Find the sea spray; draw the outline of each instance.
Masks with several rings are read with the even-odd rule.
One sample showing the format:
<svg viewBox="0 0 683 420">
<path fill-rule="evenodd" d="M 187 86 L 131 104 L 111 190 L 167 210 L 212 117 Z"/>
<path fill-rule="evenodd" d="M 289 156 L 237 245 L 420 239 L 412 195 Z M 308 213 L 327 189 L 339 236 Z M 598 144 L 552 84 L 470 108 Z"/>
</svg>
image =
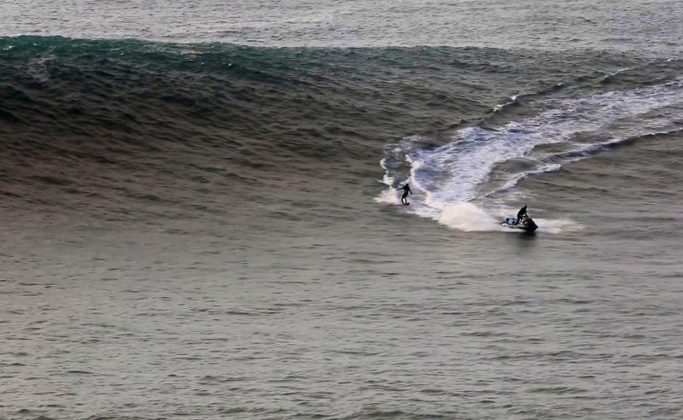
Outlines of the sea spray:
<svg viewBox="0 0 683 420">
<path fill-rule="evenodd" d="M 502 230 L 497 220 L 483 209 L 472 203 L 464 202 L 448 205 L 444 208 L 438 220 L 438 222 L 452 228 L 464 231 L 491 231 Z"/>
</svg>

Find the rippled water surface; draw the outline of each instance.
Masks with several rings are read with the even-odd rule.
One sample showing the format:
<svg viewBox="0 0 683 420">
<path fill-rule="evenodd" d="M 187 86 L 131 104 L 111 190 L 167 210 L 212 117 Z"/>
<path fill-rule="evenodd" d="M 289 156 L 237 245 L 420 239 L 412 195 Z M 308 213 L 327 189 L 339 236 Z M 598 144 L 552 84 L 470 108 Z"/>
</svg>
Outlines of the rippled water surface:
<svg viewBox="0 0 683 420">
<path fill-rule="evenodd" d="M 7 2 L 0 6 L 0 230 L 0 419 L 605 419 L 680 418 L 683 414 L 683 263 L 679 260 L 683 227 L 683 63 L 680 56 L 681 9 L 675 1 L 593 2 L 457 2 L 183 2 Z M 533 236 L 498 225 L 525 203 L 540 228 Z M 397 186 L 412 185 L 411 206 L 400 206 Z"/>
<path fill-rule="evenodd" d="M 395 2 L 362 0 L 341 2 L 300 0 L 219 2 L 214 0 L 200 0 L 165 2 L 149 0 L 133 2 L 91 2 L 80 0 L 53 1 L 45 0 L 9 0 L 4 3 L 0 24 L 0 35 L 61 35 L 79 38 L 125 37 L 182 42 L 234 42 L 243 44 L 273 46 L 371 47 L 424 45 L 435 46 L 483 46 L 507 48 L 530 47 L 563 51 L 569 48 L 591 48 L 625 51 L 637 50 L 646 53 L 681 52 L 683 10 L 677 0 L 645 0 L 618 2 L 556 1 L 539 2 L 532 0 L 509 2 L 497 0 L 452 2 L 443 0 L 418 1 L 406 0 Z"/>
</svg>

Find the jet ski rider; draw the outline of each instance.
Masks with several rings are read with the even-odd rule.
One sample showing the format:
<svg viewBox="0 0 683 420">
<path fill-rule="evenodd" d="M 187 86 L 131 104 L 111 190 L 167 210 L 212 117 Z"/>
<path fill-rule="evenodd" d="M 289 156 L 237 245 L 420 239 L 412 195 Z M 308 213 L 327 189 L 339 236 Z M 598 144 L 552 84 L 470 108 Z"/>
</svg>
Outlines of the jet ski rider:
<svg viewBox="0 0 683 420">
<path fill-rule="evenodd" d="M 527 210 L 527 206 L 526 204 L 518 211 L 517 215 L 517 219 L 516 224 L 518 224 L 520 223 L 528 217 Z"/>
</svg>

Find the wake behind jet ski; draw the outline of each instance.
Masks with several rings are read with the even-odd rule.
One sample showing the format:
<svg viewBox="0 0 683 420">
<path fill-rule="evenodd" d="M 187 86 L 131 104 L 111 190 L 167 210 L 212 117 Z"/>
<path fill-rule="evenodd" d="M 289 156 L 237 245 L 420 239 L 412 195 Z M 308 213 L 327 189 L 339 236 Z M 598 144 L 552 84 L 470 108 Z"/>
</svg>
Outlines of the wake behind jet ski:
<svg viewBox="0 0 683 420">
<path fill-rule="evenodd" d="M 526 205 L 520 209 L 516 217 L 506 217 L 502 224 L 504 226 L 509 228 L 514 229 L 522 230 L 528 232 L 533 232 L 538 229 L 538 226 L 528 214 L 526 210 L 527 206 Z"/>
</svg>

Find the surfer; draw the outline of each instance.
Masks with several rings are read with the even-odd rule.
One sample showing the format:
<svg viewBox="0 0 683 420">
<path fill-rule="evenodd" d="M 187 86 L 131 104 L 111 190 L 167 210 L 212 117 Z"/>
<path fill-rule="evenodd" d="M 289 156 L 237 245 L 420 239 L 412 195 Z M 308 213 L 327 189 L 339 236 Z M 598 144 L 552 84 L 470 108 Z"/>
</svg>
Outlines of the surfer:
<svg viewBox="0 0 683 420">
<path fill-rule="evenodd" d="M 401 198 L 401 203 L 404 205 L 408 205 L 409 203 L 407 200 L 407 196 L 412 193 L 408 183 L 407 183 L 402 187 L 396 189 L 398 190 L 402 190 L 404 191 Z"/>
<path fill-rule="evenodd" d="M 517 216 L 517 224 L 521 223 L 523 219 L 524 218 L 528 217 L 527 210 L 527 205 L 525 205 L 518 211 Z"/>
</svg>

